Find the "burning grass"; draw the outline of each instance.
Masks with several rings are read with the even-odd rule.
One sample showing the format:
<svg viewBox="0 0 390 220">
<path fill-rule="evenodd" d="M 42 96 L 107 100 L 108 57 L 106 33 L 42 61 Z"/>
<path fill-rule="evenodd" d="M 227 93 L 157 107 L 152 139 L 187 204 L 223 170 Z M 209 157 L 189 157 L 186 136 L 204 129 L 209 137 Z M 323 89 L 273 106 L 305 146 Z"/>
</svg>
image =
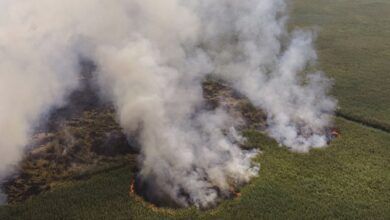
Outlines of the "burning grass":
<svg viewBox="0 0 390 220">
<path fill-rule="evenodd" d="M 209 80 L 204 83 L 204 95 L 208 105 L 211 108 L 221 107 L 227 110 L 230 114 L 234 115 L 238 118 L 242 118 L 245 120 L 239 128 L 240 130 L 264 132 L 266 127 L 266 116 L 262 111 L 257 109 L 244 97 L 220 82 L 212 80 Z M 131 182 L 130 187 L 130 195 L 135 197 L 139 200 L 141 199 L 153 209 L 168 208 L 168 210 L 182 208 L 182 205 L 176 203 L 166 195 L 153 192 L 158 189 L 158 186 L 153 185 L 153 181 L 144 182 L 136 176 Z M 241 197 L 240 188 L 244 186 L 238 186 L 232 183 L 229 190 L 223 192 L 217 189 L 220 198 L 219 203 L 223 201 Z M 340 136 L 340 131 L 335 128 L 328 128 L 325 132 L 329 144 Z M 241 143 L 241 148 L 248 149 L 258 148 L 258 142 L 254 146 L 252 142 Z M 215 208 L 215 206 L 210 207 L 199 207 L 203 210 Z M 186 197 L 185 192 L 183 192 L 183 196 Z M 191 204 L 191 201 L 187 202 Z M 247 135 L 251 133 L 246 133 Z"/>
<path fill-rule="evenodd" d="M 341 116 L 351 119 L 359 119 L 357 124 L 341 119 L 337 119 L 337 125 L 343 133 L 341 137 L 332 142 L 330 148 L 315 150 L 307 154 L 295 154 L 277 146 L 275 142 L 255 130 L 244 132 L 249 141 L 246 147 L 255 148 L 262 147 L 264 154 L 256 160 L 262 163 L 261 176 L 242 189 L 241 196 L 234 200 L 227 200 L 213 210 L 201 212 L 193 208 L 177 210 L 157 208 L 135 194 L 129 195 L 129 184 L 135 175 L 135 159 L 130 160 L 127 167 L 100 173 L 91 178 L 78 181 L 72 180 L 61 187 L 54 187 L 52 191 L 34 197 L 22 203 L 0 207 L 0 219 L 172 219 L 389 219 L 390 177 L 389 156 L 390 137 L 388 133 L 365 127 L 361 124 L 376 125 L 381 128 L 389 127 L 389 103 L 388 69 L 389 52 L 388 12 L 389 4 L 385 1 L 344 1 L 298 0 L 295 9 L 295 24 L 302 26 L 322 26 L 319 34 L 318 47 L 320 53 L 322 68 L 336 80 L 334 92 L 341 104 Z M 212 85 L 209 89 L 214 90 Z"/>
<path fill-rule="evenodd" d="M 176 195 L 168 194 L 172 192 L 163 189 L 157 179 L 159 179 L 151 174 L 145 177 L 138 175 L 136 177 L 132 182 L 130 188 L 131 194 L 135 194 L 141 197 L 147 202 L 152 204 L 156 207 L 169 208 L 177 209 L 195 205 L 201 209 L 209 209 L 214 207 L 224 200 L 231 199 L 240 195 L 239 190 L 244 183 L 233 180 L 229 181 L 227 180 L 228 187 L 223 188 L 219 187 L 218 183 L 213 183 L 211 179 L 207 176 L 207 172 L 204 170 L 194 168 L 193 172 L 199 174 L 199 178 L 208 183 L 208 191 L 213 194 L 213 202 L 208 202 L 207 205 L 201 204 L 190 195 L 190 192 L 187 192 L 185 186 L 175 186 L 180 188 L 175 190 Z M 214 109 L 218 107 L 226 110 L 230 115 L 242 120 L 237 129 L 241 130 L 246 129 L 253 129 L 261 131 L 265 129 L 266 123 L 266 119 L 265 115 L 262 111 L 255 108 L 246 98 L 222 83 L 214 80 L 209 80 L 204 82 L 203 86 L 206 105 L 209 108 Z M 246 146 L 244 138 L 242 138 L 242 141 L 237 141 L 242 148 L 247 150 L 251 148 Z M 225 136 L 230 134 L 226 131 Z"/>
<path fill-rule="evenodd" d="M 113 110 L 108 107 L 86 111 L 80 116 L 64 122 L 52 133 L 42 133 L 35 135 L 34 147 L 26 156 L 19 167 L 20 173 L 11 178 L 4 186 L 9 198 L 9 202 L 14 203 L 22 201 L 32 196 L 49 190 L 54 186 L 72 178 L 79 178 L 86 174 L 105 169 L 126 163 L 128 157 L 120 155 L 126 155 L 131 148 L 114 119 Z M 252 106 L 247 99 L 222 83 L 213 80 L 209 80 L 204 83 L 204 94 L 207 104 L 210 108 L 223 107 L 231 114 L 244 119 L 239 129 L 264 131 L 266 124 L 266 117 L 264 113 Z M 134 177 L 130 186 L 130 194 L 139 200 L 145 199 L 145 203 L 156 209 L 163 207 L 180 208 L 181 206 L 171 201 L 167 195 L 155 199 L 146 193 L 156 187 L 149 187 Z M 225 199 L 229 200 L 241 196 L 240 187 L 232 184 L 230 190 L 224 192 L 220 191 L 220 202 Z M 339 131 L 335 129 L 328 129 L 327 135 L 330 142 L 339 136 Z M 257 147 L 247 143 L 241 143 L 241 147 L 245 149 L 252 149 Z"/>
<path fill-rule="evenodd" d="M 156 190 L 158 190 L 158 186 L 152 185 L 156 183 L 150 182 L 144 182 L 143 180 L 136 176 L 131 182 L 129 189 L 130 196 L 134 196 L 135 198 L 143 200 L 147 204 L 154 209 L 158 209 L 177 210 L 184 208 L 182 205 L 177 203 L 166 194 L 162 193 L 156 193 Z M 210 205 L 206 207 L 196 207 L 202 210 L 209 210 L 215 208 L 219 204 L 225 200 L 230 200 L 241 196 L 239 189 L 245 186 L 235 186 L 233 183 L 228 190 L 223 191 L 214 185 L 213 189 L 218 192 L 217 204 L 213 205 Z M 190 196 L 188 195 L 182 190 L 182 197 L 187 199 L 186 203 L 193 205 Z"/>
<path fill-rule="evenodd" d="M 63 122 L 53 133 L 42 133 L 35 135 L 34 147 L 26 156 L 19 167 L 20 173 L 13 177 L 3 186 L 9 197 L 9 202 L 14 203 L 22 201 L 32 196 L 51 189 L 55 185 L 67 180 L 108 167 L 126 163 L 127 157 L 120 156 L 128 154 L 131 148 L 114 119 L 112 108 L 107 107 L 86 111 L 79 117 Z M 204 93 L 207 104 L 212 108 L 219 106 L 224 108 L 231 114 L 244 119 L 240 129 L 264 131 L 266 124 L 266 117 L 264 113 L 252 106 L 247 99 L 222 83 L 213 80 L 209 80 L 204 83 Z M 144 199 L 154 207 L 164 207 L 177 208 L 182 207 L 168 199 L 167 195 L 155 199 L 146 193 L 153 189 L 142 183 L 139 179 L 135 178 L 131 185 L 131 195 L 137 195 L 138 199 Z M 239 187 L 232 184 L 230 190 L 224 192 L 220 191 L 220 201 L 240 197 Z M 335 129 L 328 129 L 327 134 L 329 141 L 339 136 L 339 131 Z M 241 143 L 241 148 L 250 149 L 255 148 L 249 143 Z"/>
<path fill-rule="evenodd" d="M 128 161 L 128 166 L 107 172 L 103 172 L 90 178 L 79 181 L 74 180 L 41 195 L 32 197 L 25 202 L 0 208 L 0 219 L 132 219 L 283 219 L 387 219 L 390 214 L 388 208 L 390 193 L 390 181 L 388 167 L 390 155 L 388 149 L 390 142 L 390 134 L 376 131 L 342 119 L 337 119 L 337 125 L 343 132 L 342 136 L 334 141 L 329 148 L 314 150 L 308 154 L 296 154 L 278 146 L 276 142 L 254 130 L 245 131 L 245 135 L 248 139 L 248 147 L 261 148 L 263 154 L 255 160 L 263 165 L 260 175 L 240 190 L 241 196 L 234 199 L 224 201 L 220 206 L 210 210 L 200 211 L 194 208 L 180 209 L 159 208 L 148 203 L 134 193 L 129 195 L 130 185 L 136 174 L 136 161 L 134 157 Z"/>
<path fill-rule="evenodd" d="M 9 178 L 2 186 L 7 195 L 10 203 L 15 203 L 23 201 L 32 196 L 49 190 L 54 186 L 73 178 L 80 178 L 85 174 L 117 166 L 126 163 L 126 156 L 132 149 L 114 118 L 114 113 L 112 107 L 99 105 L 91 106 L 81 101 L 74 101 L 73 105 L 83 112 L 74 114 L 66 107 L 52 114 L 49 125 L 48 130 L 43 127 L 37 130 L 41 132 L 34 135 L 33 143 L 20 164 L 17 168 L 17 173 Z M 214 108 L 219 105 L 226 109 L 232 114 L 245 119 L 242 128 L 263 129 L 265 125 L 265 114 L 251 106 L 249 101 L 228 87 L 212 80 L 204 82 L 205 97 L 208 104 Z M 233 192 L 222 197 L 229 198 L 235 195 L 235 190 L 230 190 Z M 138 187 L 138 193 L 143 196 L 142 187 Z M 167 207 L 178 207 L 172 203 Z M 90 92 L 85 92 L 90 96 Z M 82 105 L 88 105 L 88 108 Z"/>
</svg>

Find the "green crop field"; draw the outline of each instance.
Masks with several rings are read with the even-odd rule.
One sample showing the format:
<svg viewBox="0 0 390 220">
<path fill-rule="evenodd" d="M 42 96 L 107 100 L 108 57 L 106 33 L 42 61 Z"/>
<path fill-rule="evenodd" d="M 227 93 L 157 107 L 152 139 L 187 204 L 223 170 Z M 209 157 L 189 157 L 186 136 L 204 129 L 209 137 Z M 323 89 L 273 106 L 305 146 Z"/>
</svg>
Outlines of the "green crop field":
<svg viewBox="0 0 390 220">
<path fill-rule="evenodd" d="M 314 150 L 307 154 L 297 154 L 280 147 L 272 140 L 257 132 L 249 130 L 245 134 L 248 138 L 250 146 L 261 149 L 262 153 L 256 160 L 261 164 L 260 174 L 241 190 L 241 195 L 237 198 L 225 201 L 215 209 L 203 211 L 194 208 L 177 210 L 157 208 L 143 202 L 140 198 L 129 193 L 130 183 L 134 174 L 135 158 L 129 160 L 129 165 L 99 173 L 82 180 L 72 180 L 62 184 L 50 191 L 30 198 L 26 202 L 0 207 L 0 219 L 390 219 L 390 0 L 295 0 L 292 8 L 291 27 L 313 28 L 319 31 L 316 44 L 319 54 L 319 64 L 324 71 L 334 79 L 333 95 L 339 100 L 340 109 L 336 118 L 336 126 L 341 130 L 341 137 L 332 142 L 329 148 Z"/>
<path fill-rule="evenodd" d="M 320 66 L 326 73 L 334 79 L 335 85 L 332 93 L 339 101 L 340 108 L 339 113 L 344 116 L 366 123 L 377 125 L 390 131 L 390 12 L 390 1 L 382 0 L 295 0 L 294 9 L 292 19 L 293 26 L 314 28 L 318 30 L 318 38 L 316 44 L 320 57 Z"/>
</svg>

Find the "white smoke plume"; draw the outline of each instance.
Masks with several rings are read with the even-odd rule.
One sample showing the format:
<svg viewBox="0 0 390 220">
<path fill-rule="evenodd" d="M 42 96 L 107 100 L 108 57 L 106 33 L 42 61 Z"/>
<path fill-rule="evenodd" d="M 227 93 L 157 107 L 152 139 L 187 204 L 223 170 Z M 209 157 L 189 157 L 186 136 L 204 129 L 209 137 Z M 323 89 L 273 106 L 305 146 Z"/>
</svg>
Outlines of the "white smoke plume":
<svg viewBox="0 0 390 220">
<path fill-rule="evenodd" d="M 28 1 L 9 1 L 1 0 L 0 5 L 0 178 L 3 178 L 22 157 L 25 146 L 29 143 L 31 134 L 35 124 L 40 118 L 52 108 L 63 104 L 67 94 L 77 86 L 78 82 L 77 74 L 78 62 L 70 41 L 70 36 L 65 31 L 55 32 L 56 24 L 45 21 L 53 19 L 54 11 L 36 14 L 41 11 L 38 5 L 32 4 Z"/>
<path fill-rule="evenodd" d="M 286 29 L 287 7 L 284 0 L 216 0 L 212 1 L 198 0 L 116 0 L 112 1 L 92 0 L 77 1 L 29 0 L 0 0 L 0 149 L 1 153 L 0 174 L 6 174 L 10 165 L 14 165 L 20 158 L 35 124 L 49 109 L 63 104 L 67 94 L 77 86 L 78 56 L 87 57 L 96 64 L 99 83 L 103 95 L 114 103 L 118 120 L 128 135 L 140 132 L 141 153 L 139 178 L 148 199 L 183 207 L 194 205 L 200 207 L 210 207 L 231 194 L 234 188 L 246 183 L 258 173 L 259 167 L 251 161 L 257 153 L 242 150 L 231 137 L 236 135 L 226 135 L 237 123 L 238 119 L 230 117 L 223 109 L 203 110 L 202 82 L 208 74 L 214 74 L 227 82 L 244 94 L 256 105 L 268 112 L 269 122 L 268 133 L 281 143 L 297 151 L 306 152 L 312 147 L 320 147 L 326 144 L 324 129 L 331 124 L 330 115 L 335 107 L 335 101 L 327 96 L 329 81 L 320 73 L 302 75 L 308 65 L 315 62 L 316 54 L 312 46 L 312 34 L 298 31 L 291 34 Z"/>
<path fill-rule="evenodd" d="M 223 134 L 223 130 L 236 124 L 223 110 L 205 112 L 201 110 L 203 104 L 202 91 L 202 80 L 213 68 L 207 56 L 197 45 L 199 41 L 200 27 L 199 19 L 193 11 L 175 1 L 165 1 L 161 5 L 152 1 L 143 0 L 134 5 L 132 9 L 137 12 L 137 17 L 132 20 L 130 30 L 138 30 L 121 45 L 110 45 L 98 47 L 94 59 L 98 65 L 102 87 L 108 89 L 109 94 L 115 102 L 120 122 L 127 132 L 132 133 L 141 128 L 140 142 L 142 146 L 141 170 L 139 176 L 145 197 L 162 205 L 184 206 L 195 205 L 203 208 L 214 205 L 224 196 L 228 196 L 233 186 L 248 182 L 251 177 L 257 175 L 258 167 L 252 165 L 251 158 L 256 154 L 243 151 Z"/>
<path fill-rule="evenodd" d="M 295 151 L 306 152 L 315 147 L 322 147 L 326 145 L 325 128 L 331 124 L 331 119 L 337 102 L 326 94 L 331 83 L 320 71 L 304 75 L 301 74 L 308 66 L 315 63 L 317 56 L 312 44 L 313 37 L 311 32 L 296 31 L 289 34 L 286 27 L 287 16 L 286 11 L 286 0 L 248 0 L 242 1 L 226 0 L 222 5 L 220 1 L 206 2 L 201 5 L 204 15 L 204 32 L 203 38 L 204 47 L 215 65 L 214 73 L 223 79 L 229 82 L 238 90 L 247 96 L 254 104 L 267 112 L 269 125 L 268 133 L 282 144 L 289 147 Z"/>
</svg>

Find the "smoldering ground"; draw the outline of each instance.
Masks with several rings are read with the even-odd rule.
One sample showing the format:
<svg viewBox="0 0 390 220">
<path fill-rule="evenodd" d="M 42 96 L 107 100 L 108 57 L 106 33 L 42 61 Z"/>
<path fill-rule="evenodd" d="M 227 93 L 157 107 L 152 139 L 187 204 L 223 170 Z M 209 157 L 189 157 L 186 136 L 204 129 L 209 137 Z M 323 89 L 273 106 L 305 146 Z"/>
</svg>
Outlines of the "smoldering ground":
<svg viewBox="0 0 390 220">
<path fill-rule="evenodd" d="M 314 65 L 317 57 L 312 45 L 312 34 L 304 31 L 288 32 L 286 26 L 288 18 L 286 0 L 246 0 L 242 1 L 226 0 L 211 1 L 199 0 L 167 0 L 163 1 L 147 0 L 108 1 L 94 0 L 60 2 L 51 0 L 19 1 L 0 0 L 0 148 L 1 152 L 0 173 L 6 175 L 10 167 L 19 161 L 35 127 L 40 118 L 51 109 L 64 105 L 66 98 L 79 84 L 79 57 L 86 57 L 95 63 L 100 96 L 114 103 L 118 122 L 129 136 L 138 131 L 141 150 L 139 179 L 155 188 L 150 193 L 155 196 L 161 193 L 176 204 L 185 207 L 191 205 L 202 207 L 213 206 L 234 187 L 244 184 L 258 174 L 259 167 L 251 161 L 257 152 L 245 151 L 226 132 L 239 123 L 240 119 L 232 116 L 223 108 L 205 110 L 201 84 L 205 77 L 210 74 L 223 80 L 249 98 L 254 105 L 264 110 L 268 116 L 268 134 L 295 151 L 306 152 L 313 147 L 323 147 L 326 143 L 325 129 L 331 124 L 331 115 L 336 105 L 334 100 L 327 95 L 330 82 L 321 72 L 302 74 L 308 65 Z"/>
</svg>

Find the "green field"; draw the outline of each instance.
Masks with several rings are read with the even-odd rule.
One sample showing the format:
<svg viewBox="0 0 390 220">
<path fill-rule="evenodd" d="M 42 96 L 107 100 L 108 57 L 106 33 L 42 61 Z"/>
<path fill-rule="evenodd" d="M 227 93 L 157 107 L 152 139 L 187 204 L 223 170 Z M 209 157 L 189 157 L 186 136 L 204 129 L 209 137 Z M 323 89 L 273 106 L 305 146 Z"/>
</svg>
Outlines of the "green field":
<svg viewBox="0 0 390 220">
<path fill-rule="evenodd" d="M 304 27 L 313 27 L 318 30 L 318 38 L 316 44 L 320 57 L 320 66 L 326 73 L 334 79 L 335 85 L 332 93 L 338 98 L 341 109 L 338 111 L 343 115 L 347 115 L 359 121 L 384 127 L 390 132 L 390 15 L 390 1 L 384 0 L 295 0 L 294 11 L 292 18 L 293 26 Z"/>
<path fill-rule="evenodd" d="M 128 166 L 94 175 L 86 179 L 69 181 L 51 191 L 31 198 L 24 202 L 15 205 L 0 207 L 0 219 L 390 219 L 390 52 L 390 0 L 295 0 L 292 15 L 291 27 L 313 27 L 319 30 L 316 45 L 319 52 L 321 69 L 333 78 L 335 83 L 333 94 L 339 100 L 340 108 L 336 123 L 341 132 L 341 137 L 334 141 L 329 148 L 316 150 L 306 154 L 296 154 L 278 146 L 275 142 L 255 131 L 246 132 L 250 146 L 262 149 L 263 153 L 256 159 L 261 165 L 260 175 L 240 191 L 242 196 L 224 202 L 216 208 L 208 211 L 200 211 L 194 208 L 180 210 L 158 209 L 129 194 L 129 186 L 134 173 L 135 160 L 130 160 Z"/>
</svg>

